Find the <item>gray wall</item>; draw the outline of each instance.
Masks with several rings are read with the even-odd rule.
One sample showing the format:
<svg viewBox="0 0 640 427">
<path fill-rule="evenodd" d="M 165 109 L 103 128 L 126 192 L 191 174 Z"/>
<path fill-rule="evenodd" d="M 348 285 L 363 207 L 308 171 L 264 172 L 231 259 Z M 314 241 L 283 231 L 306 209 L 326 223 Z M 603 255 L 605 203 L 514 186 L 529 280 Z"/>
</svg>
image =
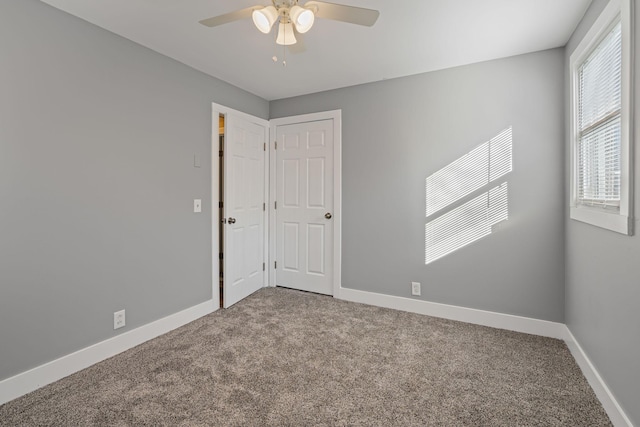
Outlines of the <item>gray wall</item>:
<svg viewBox="0 0 640 427">
<path fill-rule="evenodd" d="M 567 217 L 566 236 L 567 247 L 566 288 L 566 323 L 589 357 L 633 423 L 640 425 L 640 331 L 640 235 L 640 223 L 636 220 L 636 236 L 629 237 L 573 220 Z M 637 143 L 640 119 L 640 57 L 637 53 L 640 45 L 640 33 L 637 26 L 640 21 L 640 8 L 636 2 L 635 15 L 636 28 L 635 47 L 635 121 L 636 126 L 635 161 L 635 217 L 640 213 L 640 150 Z M 570 56 L 606 4 L 607 0 L 595 0 L 566 47 L 566 78 L 568 79 L 568 62 Z M 569 105 L 567 101 L 567 117 Z"/>
<path fill-rule="evenodd" d="M 560 49 L 268 103 L 261 99 L 34 0 L 3 0 L 0 4 L 0 358 L 0 380 L 211 298 L 210 201 L 210 102 L 216 102 L 266 119 L 341 108 L 343 112 L 343 283 L 344 287 L 410 297 L 410 280 L 423 282 L 422 299 L 555 321 L 564 321 L 565 238 L 565 189 L 559 185 L 565 172 L 563 97 L 567 58 L 606 1 L 596 0 L 565 51 Z M 634 399 L 640 394 L 639 344 L 640 316 L 637 311 L 640 240 L 566 220 L 566 322 L 634 422 L 640 424 L 640 413 Z M 511 125 L 514 137 L 514 171 L 506 177 L 510 191 L 510 219 L 493 234 L 432 264 L 424 266 L 424 178 Z M 112 331 L 112 312 L 127 309 L 127 328 Z M 192 198 L 203 198 L 204 213 L 198 216 L 191 213 Z M 201 156 L 202 168 L 193 168 L 193 155 Z M 636 194 L 636 212 L 640 212 L 640 195 Z"/>
<path fill-rule="evenodd" d="M 34 0 L 1 0 L 0 9 L 0 380 L 212 298 L 210 205 L 211 201 L 211 102 L 217 102 L 267 119 L 268 102 Z M 127 327 L 113 332 L 113 312 L 124 308 L 127 312 Z M 193 198 L 202 198 L 204 210 L 200 216 L 192 213 Z M 195 154 L 201 156 L 202 168 L 192 167 Z"/>
<path fill-rule="evenodd" d="M 271 118 L 342 108 L 343 120 L 343 287 L 399 296 L 410 297 L 410 281 L 422 282 L 421 299 L 560 322 L 564 321 L 564 189 L 562 184 L 564 157 L 564 107 L 563 48 L 419 75 L 270 102 Z M 513 172 L 506 177 L 509 185 L 509 220 L 501 225 L 497 232 L 429 265 L 424 264 L 425 178 L 509 126 L 513 127 Z"/>
</svg>

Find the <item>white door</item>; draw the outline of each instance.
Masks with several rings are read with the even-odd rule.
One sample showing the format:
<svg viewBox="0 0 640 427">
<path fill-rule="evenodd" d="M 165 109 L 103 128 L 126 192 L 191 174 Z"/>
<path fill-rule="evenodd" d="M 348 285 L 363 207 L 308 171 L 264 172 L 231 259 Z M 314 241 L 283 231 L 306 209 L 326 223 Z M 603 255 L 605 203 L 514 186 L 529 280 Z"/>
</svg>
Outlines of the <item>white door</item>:
<svg viewBox="0 0 640 427">
<path fill-rule="evenodd" d="M 334 120 L 321 120 L 308 122 L 276 126 L 276 228 L 275 232 L 276 242 L 276 285 L 324 294 L 333 295 L 333 281 L 334 173 L 333 167 L 334 145 Z"/>
<path fill-rule="evenodd" d="M 224 217 L 226 221 L 223 234 L 224 247 L 223 252 L 224 294 L 224 307 L 227 308 L 264 286 L 264 204 L 264 145 L 268 128 L 232 114 L 227 114 L 225 122 L 224 165 Z"/>
</svg>

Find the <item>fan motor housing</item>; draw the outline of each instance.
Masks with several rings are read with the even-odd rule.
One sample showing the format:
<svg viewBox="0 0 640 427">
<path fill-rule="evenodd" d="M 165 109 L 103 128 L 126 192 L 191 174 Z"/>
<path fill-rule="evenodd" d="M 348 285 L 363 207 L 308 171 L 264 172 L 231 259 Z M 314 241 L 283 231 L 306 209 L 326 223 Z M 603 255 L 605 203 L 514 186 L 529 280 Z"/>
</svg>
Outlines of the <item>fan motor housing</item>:
<svg viewBox="0 0 640 427">
<path fill-rule="evenodd" d="M 289 9 L 298 4 L 298 0 L 272 0 L 273 5 L 279 10 L 283 8 Z"/>
</svg>

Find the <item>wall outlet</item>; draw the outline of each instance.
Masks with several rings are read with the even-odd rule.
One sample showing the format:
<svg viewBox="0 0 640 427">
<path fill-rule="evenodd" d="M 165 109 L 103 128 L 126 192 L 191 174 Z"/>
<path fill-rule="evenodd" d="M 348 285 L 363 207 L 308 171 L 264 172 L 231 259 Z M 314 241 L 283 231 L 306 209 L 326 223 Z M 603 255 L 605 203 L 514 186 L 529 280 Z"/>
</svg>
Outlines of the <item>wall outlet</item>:
<svg viewBox="0 0 640 427">
<path fill-rule="evenodd" d="M 421 284 L 418 282 L 411 282 L 411 294 L 415 296 L 420 296 L 421 294 Z"/>
<path fill-rule="evenodd" d="M 121 311 L 114 312 L 114 330 L 117 329 L 124 327 L 126 323 L 125 318 L 125 310 L 121 310 Z"/>
<path fill-rule="evenodd" d="M 202 210 L 202 203 L 201 199 L 194 199 L 194 213 L 200 213 Z"/>
</svg>

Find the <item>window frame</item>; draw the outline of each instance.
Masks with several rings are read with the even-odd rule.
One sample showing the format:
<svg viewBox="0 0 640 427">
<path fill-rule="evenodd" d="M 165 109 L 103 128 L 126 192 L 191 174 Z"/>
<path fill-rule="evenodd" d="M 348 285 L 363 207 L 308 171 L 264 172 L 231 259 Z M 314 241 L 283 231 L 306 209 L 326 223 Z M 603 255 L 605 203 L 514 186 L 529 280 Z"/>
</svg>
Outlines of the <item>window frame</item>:
<svg viewBox="0 0 640 427">
<path fill-rule="evenodd" d="M 630 0 L 611 0 L 571 55 L 569 68 L 570 78 L 570 218 L 579 221 L 627 235 L 633 235 L 633 151 L 632 68 L 633 58 L 632 13 Z M 579 69 L 592 52 L 593 52 L 619 21 L 621 25 L 622 60 L 621 69 L 621 145 L 620 154 L 621 162 L 620 203 L 619 210 L 608 208 L 578 204 L 577 189 L 579 129 L 578 118 Z"/>
</svg>

